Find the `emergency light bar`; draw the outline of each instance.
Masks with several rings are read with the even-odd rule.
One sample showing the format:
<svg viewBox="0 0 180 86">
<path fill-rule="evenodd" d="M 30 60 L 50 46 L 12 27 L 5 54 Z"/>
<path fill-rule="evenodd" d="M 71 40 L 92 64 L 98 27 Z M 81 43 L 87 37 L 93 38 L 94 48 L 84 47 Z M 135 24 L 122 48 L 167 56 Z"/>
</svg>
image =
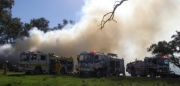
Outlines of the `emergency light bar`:
<svg viewBox="0 0 180 86">
<path fill-rule="evenodd" d="M 33 51 L 29 51 L 29 53 L 35 53 Z"/>
<path fill-rule="evenodd" d="M 88 53 L 92 54 L 96 54 L 96 52 L 95 51 L 91 51 Z"/>
<path fill-rule="evenodd" d="M 163 56 L 161 57 L 163 58 L 167 58 L 167 56 L 165 55 Z"/>
</svg>

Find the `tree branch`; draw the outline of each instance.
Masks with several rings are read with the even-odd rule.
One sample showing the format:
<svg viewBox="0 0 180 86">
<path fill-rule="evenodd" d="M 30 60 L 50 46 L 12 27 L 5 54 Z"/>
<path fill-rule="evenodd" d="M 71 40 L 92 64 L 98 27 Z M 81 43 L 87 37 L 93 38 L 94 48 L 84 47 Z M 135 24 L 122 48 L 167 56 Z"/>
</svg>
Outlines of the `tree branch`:
<svg viewBox="0 0 180 86">
<path fill-rule="evenodd" d="M 117 1 L 114 3 L 114 7 L 112 12 L 106 13 L 103 17 L 101 21 L 101 25 L 100 29 L 104 28 L 104 26 L 107 22 L 112 20 L 113 21 L 117 23 L 113 18 L 114 18 L 114 15 L 115 11 L 119 5 L 120 6 L 124 1 L 128 1 L 126 0 L 120 0 L 122 1 Z M 104 19 L 107 15 L 111 15 L 110 16 L 108 19 L 104 20 Z M 119 4 L 116 4 L 117 3 Z"/>
</svg>

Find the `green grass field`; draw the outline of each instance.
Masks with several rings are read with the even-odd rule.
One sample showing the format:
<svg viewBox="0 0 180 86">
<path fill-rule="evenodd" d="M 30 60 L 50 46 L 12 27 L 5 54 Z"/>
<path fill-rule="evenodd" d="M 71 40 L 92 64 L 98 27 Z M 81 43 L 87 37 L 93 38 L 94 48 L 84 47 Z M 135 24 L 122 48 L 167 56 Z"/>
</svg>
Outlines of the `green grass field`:
<svg viewBox="0 0 180 86">
<path fill-rule="evenodd" d="M 52 75 L 26 75 L 23 73 L 12 72 L 8 72 L 8 75 L 6 76 L 0 75 L 0 86 L 180 86 L 180 79 L 174 78 L 157 78 L 139 77 L 119 77 L 111 76 L 99 78 L 92 77 L 86 78 L 81 78 L 77 76 L 79 75 L 64 75 L 60 76 Z M 1 75 L 2 73 L 2 71 L 0 71 Z"/>
</svg>

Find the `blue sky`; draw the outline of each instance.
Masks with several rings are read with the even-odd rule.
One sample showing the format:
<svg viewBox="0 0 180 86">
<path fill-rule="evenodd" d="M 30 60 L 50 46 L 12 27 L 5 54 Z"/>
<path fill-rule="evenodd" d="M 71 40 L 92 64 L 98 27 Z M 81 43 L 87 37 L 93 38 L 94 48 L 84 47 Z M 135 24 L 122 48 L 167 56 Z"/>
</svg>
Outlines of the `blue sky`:
<svg viewBox="0 0 180 86">
<path fill-rule="evenodd" d="M 21 18 L 21 21 L 24 22 L 29 23 L 31 19 L 36 18 L 44 17 L 48 20 L 50 21 L 49 26 L 50 27 L 58 26 L 57 25 L 58 23 L 62 23 L 62 20 L 65 19 L 72 20 L 77 22 L 80 18 L 81 14 L 80 14 L 83 4 L 84 6 L 84 1 L 82 0 L 15 0 L 15 4 L 12 9 L 12 15 L 13 17 L 17 17 Z"/>
</svg>

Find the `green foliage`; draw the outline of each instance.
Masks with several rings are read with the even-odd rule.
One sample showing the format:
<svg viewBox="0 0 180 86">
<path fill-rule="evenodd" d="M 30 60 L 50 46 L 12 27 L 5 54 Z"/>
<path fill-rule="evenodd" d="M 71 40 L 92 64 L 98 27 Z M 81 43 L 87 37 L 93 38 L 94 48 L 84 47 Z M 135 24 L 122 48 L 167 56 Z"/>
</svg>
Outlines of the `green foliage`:
<svg viewBox="0 0 180 86">
<path fill-rule="evenodd" d="M 0 0 L 0 10 L 3 10 L 9 8 L 7 9 L 11 9 L 14 4 L 14 0 Z"/>
<path fill-rule="evenodd" d="M 180 35 L 180 31 L 176 31 L 176 34 L 171 37 L 172 38 L 174 39 L 168 43 L 171 45 L 171 46 L 174 52 L 179 53 L 180 53 Z M 179 49 L 177 49 L 178 47 Z"/>
<path fill-rule="evenodd" d="M 45 31 L 43 32 L 47 32 L 49 25 L 49 21 L 47 20 L 43 17 L 36 19 L 32 19 L 30 22 L 31 27 L 36 27 L 40 30 Z"/>
<path fill-rule="evenodd" d="M 152 51 L 153 54 L 158 54 L 165 55 L 173 52 L 170 47 L 168 43 L 165 41 L 160 41 L 156 44 L 152 44 L 150 47 L 149 49 L 148 47 L 148 51 Z"/>
<path fill-rule="evenodd" d="M 62 30 L 67 24 L 71 24 L 71 25 L 75 24 L 75 22 L 71 20 L 68 21 L 67 19 L 63 19 L 63 24 L 61 24 L 59 23 L 56 28 L 55 26 L 52 30 L 57 30 L 58 29 Z"/>
<path fill-rule="evenodd" d="M 28 31 L 29 33 L 29 29 L 30 31 L 32 27 L 31 26 L 29 23 L 24 23 L 22 27 L 22 30 L 20 32 L 20 36 L 29 36 L 29 35 Z"/>
<path fill-rule="evenodd" d="M 9 22 L 11 22 L 12 21 L 11 16 L 11 9 L 14 4 L 14 0 L 0 0 L 0 44 L 8 43 L 7 39 L 8 41 L 8 37 L 9 38 L 7 33 L 5 32 L 7 32 L 7 28 L 10 27 Z"/>
</svg>

